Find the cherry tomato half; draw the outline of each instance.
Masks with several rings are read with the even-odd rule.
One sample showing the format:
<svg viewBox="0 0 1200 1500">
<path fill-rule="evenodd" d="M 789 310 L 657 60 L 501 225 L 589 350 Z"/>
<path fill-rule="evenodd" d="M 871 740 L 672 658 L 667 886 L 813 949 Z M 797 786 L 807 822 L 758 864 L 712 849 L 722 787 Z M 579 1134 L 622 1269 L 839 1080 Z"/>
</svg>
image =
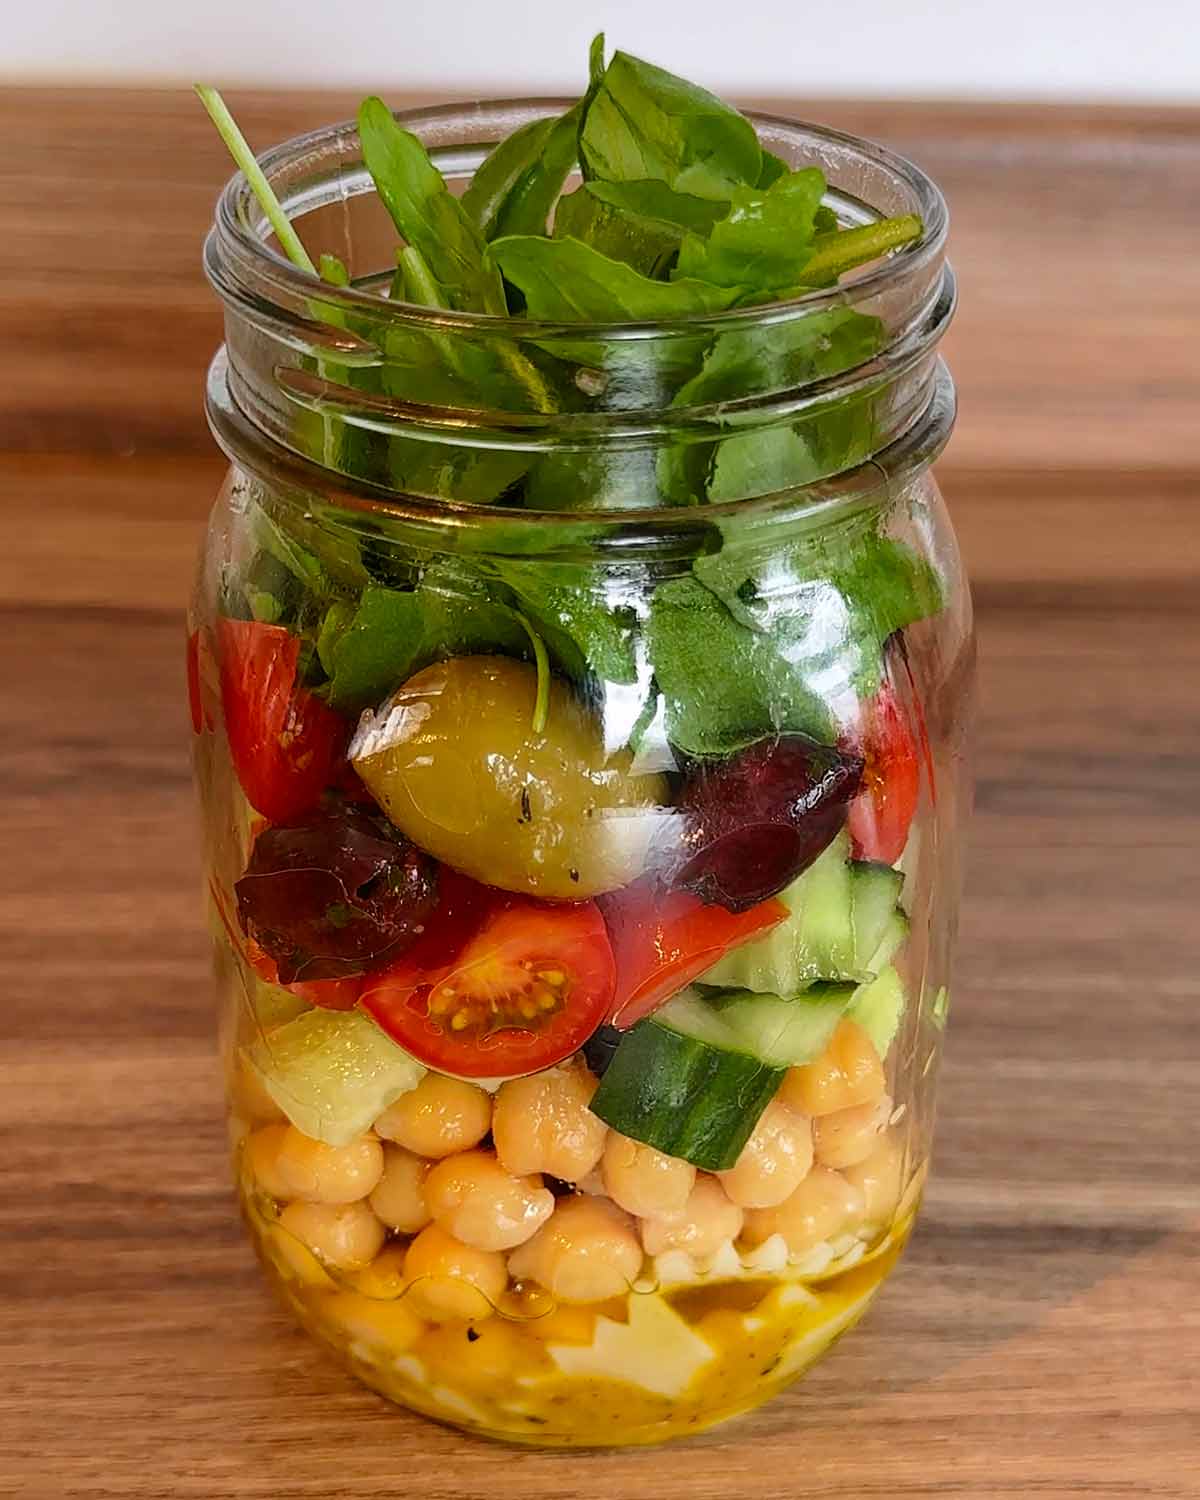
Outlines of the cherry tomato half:
<svg viewBox="0 0 1200 1500">
<path fill-rule="evenodd" d="M 847 822 L 854 858 L 892 865 L 903 851 L 918 802 L 920 779 L 919 753 L 916 740 L 892 688 L 885 682 L 865 707 L 862 731 L 856 747 L 865 762 L 859 794 L 849 806 Z"/>
<path fill-rule="evenodd" d="M 545 1068 L 576 1052 L 604 1019 L 611 1005 L 614 982 L 613 956 L 601 914 L 593 902 L 555 906 L 493 892 L 444 870 L 441 903 L 429 922 L 426 935 L 393 965 L 368 977 L 359 1003 L 391 1037 L 421 1062 L 436 1070 L 466 1078 L 516 1077 Z"/>
<path fill-rule="evenodd" d="M 787 908 L 774 897 L 736 914 L 719 905 L 704 903 L 686 891 L 662 891 L 646 880 L 599 898 L 612 945 L 616 969 L 616 986 L 609 1020 L 620 1029 L 628 1029 L 714 965 L 724 953 L 771 928 L 787 916 Z"/>
<path fill-rule="evenodd" d="M 301 641 L 283 627 L 222 617 L 218 623 L 222 701 L 231 756 L 238 779 L 251 805 L 272 822 L 289 822 L 315 806 L 343 757 L 351 726 L 296 681 Z"/>
</svg>

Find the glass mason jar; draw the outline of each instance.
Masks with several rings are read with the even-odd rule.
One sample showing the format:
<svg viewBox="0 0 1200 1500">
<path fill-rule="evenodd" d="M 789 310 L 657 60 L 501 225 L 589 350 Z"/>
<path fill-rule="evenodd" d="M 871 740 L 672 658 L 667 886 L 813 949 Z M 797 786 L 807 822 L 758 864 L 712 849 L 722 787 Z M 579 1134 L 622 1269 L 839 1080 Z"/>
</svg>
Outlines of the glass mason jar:
<svg viewBox="0 0 1200 1500">
<path fill-rule="evenodd" d="M 301 1321 L 367 1383 L 397 1402 L 469 1430 L 536 1444 L 645 1443 L 693 1431 L 757 1404 L 795 1378 L 859 1317 L 904 1248 L 926 1174 L 956 910 L 972 658 L 969 598 L 931 466 L 952 428 L 953 388 L 936 351 L 954 304 L 942 197 L 907 161 L 837 132 L 756 116 L 763 143 L 791 163 L 821 165 L 843 224 L 916 211 L 925 238 L 838 287 L 788 303 L 658 325 L 551 324 L 464 314 L 379 297 L 391 272 L 391 233 L 348 125 L 286 143 L 263 162 L 312 253 L 335 252 L 351 267 L 352 286 L 319 285 L 281 260 L 243 178 L 226 188 L 204 258 L 226 310 L 226 343 L 210 370 L 207 410 L 231 467 L 212 516 L 189 628 L 189 672 L 236 1175 L 244 1217 L 270 1280 Z M 493 141 L 559 102 L 443 108 L 404 116 L 452 184 L 464 181 Z"/>
</svg>

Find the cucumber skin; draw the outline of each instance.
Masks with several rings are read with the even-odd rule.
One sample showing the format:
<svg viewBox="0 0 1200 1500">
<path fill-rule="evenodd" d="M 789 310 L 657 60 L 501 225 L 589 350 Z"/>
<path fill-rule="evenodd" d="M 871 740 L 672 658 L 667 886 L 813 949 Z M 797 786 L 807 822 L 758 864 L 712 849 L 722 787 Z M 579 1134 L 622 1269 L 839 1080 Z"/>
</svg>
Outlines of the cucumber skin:
<svg viewBox="0 0 1200 1500">
<path fill-rule="evenodd" d="M 591 1101 L 591 1111 L 617 1132 L 709 1171 L 726 1170 L 734 1165 L 764 1109 L 775 1095 L 787 1069 L 770 1068 L 743 1054 L 724 1051 L 645 1019 L 626 1034 Z"/>
</svg>

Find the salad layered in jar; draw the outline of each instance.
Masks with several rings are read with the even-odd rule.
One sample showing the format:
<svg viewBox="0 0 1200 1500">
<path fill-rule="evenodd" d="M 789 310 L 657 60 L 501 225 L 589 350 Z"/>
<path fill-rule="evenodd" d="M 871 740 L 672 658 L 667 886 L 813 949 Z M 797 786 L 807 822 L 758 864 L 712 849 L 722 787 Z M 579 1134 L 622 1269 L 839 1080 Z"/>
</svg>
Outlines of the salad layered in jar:
<svg viewBox="0 0 1200 1500">
<path fill-rule="evenodd" d="M 272 433 L 268 461 L 239 452 L 215 516 L 189 636 L 188 665 L 239 1197 L 258 1252 L 287 1304 L 368 1383 L 394 1400 L 459 1426 L 532 1444 L 647 1442 L 690 1431 L 752 1406 L 791 1380 L 859 1317 L 907 1239 L 924 1171 L 951 896 L 935 896 L 951 743 L 928 711 L 966 632 L 953 552 L 921 455 L 896 479 L 787 509 L 744 527 L 720 502 L 801 492 L 878 454 L 889 419 L 882 378 L 753 430 L 725 416 L 693 433 L 659 422 L 651 441 L 521 445 L 479 415 L 489 404 L 546 416 L 708 407 L 760 391 L 829 387 L 886 349 L 885 321 L 826 299 L 807 323 L 691 325 L 691 315 L 796 303 L 922 240 L 913 215 L 842 222 L 821 170 L 771 155 L 746 119 L 697 88 L 624 54 L 594 49 L 589 92 L 567 111 L 537 117 L 497 143 L 463 187 L 377 99 L 363 104 L 357 135 L 376 193 L 402 238 L 389 286 L 360 278 L 385 315 L 390 305 L 481 314 L 486 337 L 463 343 L 454 317 L 381 338 L 367 303 L 322 300 L 353 278 L 332 253 L 311 261 L 264 179 L 254 187 L 287 252 L 316 273 L 307 313 L 331 339 L 289 371 L 306 489 Z M 604 512 L 677 508 L 691 529 L 667 549 L 604 546 Z M 684 319 L 646 394 L 636 346 L 602 340 L 591 325 Z M 213 97 L 207 100 L 237 154 L 242 142 Z M 322 467 L 340 475 L 337 494 L 320 492 Z"/>
</svg>

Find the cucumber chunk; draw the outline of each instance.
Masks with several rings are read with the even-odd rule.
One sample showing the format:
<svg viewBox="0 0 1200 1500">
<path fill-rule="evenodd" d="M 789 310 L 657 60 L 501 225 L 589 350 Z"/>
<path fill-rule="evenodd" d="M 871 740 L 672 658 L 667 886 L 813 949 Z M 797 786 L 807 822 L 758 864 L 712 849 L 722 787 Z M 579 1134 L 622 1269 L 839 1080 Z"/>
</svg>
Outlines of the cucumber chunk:
<svg viewBox="0 0 1200 1500">
<path fill-rule="evenodd" d="M 819 980 L 860 982 L 871 974 L 858 960 L 852 909 L 852 867 L 846 863 L 848 840 L 843 832 L 808 869 L 779 896 L 791 914 L 769 933 L 726 954 L 715 966 L 700 977 L 705 985 L 792 996 Z"/>
<path fill-rule="evenodd" d="M 906 997 L 902 979 L 894 966 L 884 967 L 875 980 L 857 988 L 846 1012 L 846 1018 L 855 1022 L 867 1032 L 880 1058 L 885 1059 L 896 1037 L 906 1005 Z"/>
<path fill-rule="evenodd" d="M 904 874 L 888 865 L 866 862 L 852 862 L 849 867 L 851 883 L 851 917 L 854 935 L 855 962 L 858 969 L 878 973 L 872 961 L 897 907 L 904 882 Z"/>
<path fill-rule="evenodd" d="M 368 1129 L 387 1106 L 418 1083 L 426 1070 L 362 1012 L 312 1009 L 274 1029 L 244 1051 L 249 1064 L 260 1076 L 265 1088 L 293 1125 L 306 1135 L 334 1146 L 344 1146 Z"/>
<path fill-rule="evenodd" d="M 778 1089 L 786 1070 L 769 1066 L 737 1049 L 722 1022 L 698 997 L 688 995 L 670 1002 L 675 1014 L 668 1025 L 662 1013 L 641 1022 L 625 1034 L 591 1102 L 591 1110 L 614 1129 L 638 1141 L 712 1172 L 733 1167 L 761 1114 Z M 674 1026 L 690 1027 L 687 1034 Z"/>
<path fill-rule="evenodd" d="M 745 1050 L 768 1066 L 785 1067 L 808 1064 L 823 1052 L 857 992 L 853 984 L 818 983 L 791 998 L 742 990 L 719 992 L 708 999 L 719 1018 L 743 1044 Z"/>
<path fill-rule="evenodd" d="M 867 966 L 870 972 L 876 976 L 880 975 L 907 939 L 910 931 L 910 921 L 903 911 L 898 906 L 891 914 Z"/>
</svg>

